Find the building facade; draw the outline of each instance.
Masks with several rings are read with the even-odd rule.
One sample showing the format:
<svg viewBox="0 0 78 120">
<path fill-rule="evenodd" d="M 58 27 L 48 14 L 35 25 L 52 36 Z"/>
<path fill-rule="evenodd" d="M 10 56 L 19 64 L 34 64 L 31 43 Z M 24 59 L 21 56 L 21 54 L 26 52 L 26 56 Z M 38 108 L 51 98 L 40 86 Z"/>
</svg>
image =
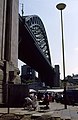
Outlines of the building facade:
<svg viewBox="0 0 78 120">
<path fill-rule="evenodd" d="M 26 65 L 23 65 L 21 68 L 21 83 L 24 84 L 28 85 L 28 88 L 31 89 L 31 88 L 36 90 L 41 89 L 43 88 L 43 84 L 42 83 L 39 79 L 40 78 L 36 77 L 36 73 L 34 69 L 33 70 L 30 66 Z"/>
<path fill-rule="evenodd" d="M 27 65 L 23 65 L 21 68 L 21 78 L 27 80 L 25 81 L 30 80 L 35 80 L 35 70 L 31 68 L 31 67 Z"/>
</svg>

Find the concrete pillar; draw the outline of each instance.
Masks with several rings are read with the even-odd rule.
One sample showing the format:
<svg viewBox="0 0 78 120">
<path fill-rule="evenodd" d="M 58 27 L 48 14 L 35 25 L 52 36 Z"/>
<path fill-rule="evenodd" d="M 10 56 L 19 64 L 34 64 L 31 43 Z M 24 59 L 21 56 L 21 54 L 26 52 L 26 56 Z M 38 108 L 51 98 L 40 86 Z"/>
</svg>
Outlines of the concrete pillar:
<svg viewBox="0 0 78 120">
<path fill-rule="evenodd" d="M 19 20 L 18 15 L 19 11 L 18 13 L 19 8 L 18 10 L 19 4 L 19 0 L 0 0 L 0 103 L 2 103 L 2 97 L 3 95 L 2 94 L 6 91 L 2 90 L 4 89 L 3 84 L 7 83 L 7 77 L 9 82 L 10 78 L 9 77 L 10 75 L 8 74 L 12 71 L 14 72 L 13 77 L 15 80 L 15 75 L 16 77 L 19 70 L 18 67 L 18 30 Z M 5 68 L 6 64 L 8 64 L 8 69 Z"/>
<path fill-rule="evenodd" d="M 0 0 L 0 60 L 3 60 L 4 58 L 4 49 L 5 35 L 5 25 L 6 21 L 5 23 L 6 19 L 6 0 Z"/>
<path fill-rule="evenodd" d="M 17 74 L 18 70 L 19 72 L 18 67 L 18 31 L 19 19 L 18 12 L 19 8 L 18 10 L 19 4 L 19 0 L 7 0 L 6 15 L 6 27 L 5 42 L 5 56 L 4 57 L 7 62 L 8 60 L 9 71 L 14 71 L 14 74 Z"/>
<path fill-rule="evenodd" d="M 5 78 L 6 82 L 5 80 L 4 86 L 5 86 L 5 83 L 11 82 L 16 83 L 14 82 L 17 78 L 17 75 L 19 70 L 18 67 L 18 33 L 19 17 L 18 15 L 19 11 L 18 13 L 19 8 L 18 10 L 19 4 L 19 0 L 7 0 L 6 9 L 6 22 L 5 37 L 5 48 L 4 55 L 5 63 L 4 61 L 5 65 L 5 74 L 4 72 L 5 76 Z M 5 93 L 5 92 L 5 88 L 4 87 L 4 91 L 5 95 L 4 94 L 4 98 L 5 100 L 3 101 L 7 102 L 8 98 L 8 89 L 6 86 L 7 91 L 6 89 L 7 93 Z"/>
<path fill-rule="evenodd" d="M 18 67 L 18 21 L 19 23 L 18 14 L 18 7 L 19 5 L 18 0 L 7 0 L 7 4 L 6 19 L 6 33 L 5 37 L 6 35 L 5 44 L 5 60 L 9 61 L 13 64 L 14 64 L 15 67 Z"/>
<path fill-rule="evenodd" d="M 6 4 L 7 0 L 0 0 L 0 103 L 2 103 L 3 99 L 2 100 L 3 92 L 3 85 L 4 71 L 4 51 L 5 37 L 5 31 L 6 17 Z"/>
</svg>

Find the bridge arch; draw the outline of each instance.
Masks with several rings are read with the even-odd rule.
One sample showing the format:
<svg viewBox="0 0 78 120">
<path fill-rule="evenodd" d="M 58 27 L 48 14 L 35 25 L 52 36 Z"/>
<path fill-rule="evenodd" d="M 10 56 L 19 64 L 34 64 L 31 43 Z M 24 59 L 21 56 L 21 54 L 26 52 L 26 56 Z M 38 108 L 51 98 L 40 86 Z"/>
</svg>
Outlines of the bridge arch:
<svg viewBox="0 0 78 120">
<path fill-rule="evenodd" d="M 19 16 L 19 46 L 18 55 L 19 59 L 25 63 L 30 66 L 38 72 L 42 81 L 43 81 L 48 85 L 52 86 L 53 84 L 54 74 L 54 70 L 51 64 L 51 60 L 49 46 L 47 37 L 45 29 L 43 23 L 39 17 L 35 15 L 30 15 L 32 16 L 22 16 L 24 17 Z"/>
<path fill-rule="evenodd" d="M 25 24 L 27 24 L 30 28 L 32 32 L 35 36 L 36 38 L 36 42 L 43 53 L 49 61 L 51 65 L 51 60 L 49 46 L 47 36 L 44 25 L 41 19 L 39 19 L 41 18 L 36 15 L 31 15 L 29 16 L 25 16 L 23 17 Z"/>
</svg>

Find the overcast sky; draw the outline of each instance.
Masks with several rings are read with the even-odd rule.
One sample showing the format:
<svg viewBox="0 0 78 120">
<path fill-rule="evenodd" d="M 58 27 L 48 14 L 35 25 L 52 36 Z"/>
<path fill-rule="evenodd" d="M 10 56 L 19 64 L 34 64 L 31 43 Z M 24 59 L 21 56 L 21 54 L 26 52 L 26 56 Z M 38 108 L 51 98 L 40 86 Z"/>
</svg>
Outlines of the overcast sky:
<svg viewBox="0 0 78 120">
<path fill-rule="evenodd" d="M 19 0 L 19 11 L 21 15 L 21 5 L 23 2 L 24 6 L 24 15 L 38 15 L 40 17 L 44 24 L 48 39 L 50 51 L 52 64 L 53 66 L 58 64 L 60 67 L 61 78 L 63 78 L 62 55 L 62 51 L 61 36 L 61 32 L 60 15 L 60 11 L 56 9 L 56 5 L 61 2 L 65 3 L 66 4 L 66 8 L 63 11 L 63 18 L 64 34 L 64 38 L 65 56 L 65 64 L 66 76 L 68 75 L 72 75 L 74 72 L 74 74 L 78 74 L 78 0 Z M 19 69 L 22 63 L 20 62 L 18 62 L 18 65 Z"/>
</svg>

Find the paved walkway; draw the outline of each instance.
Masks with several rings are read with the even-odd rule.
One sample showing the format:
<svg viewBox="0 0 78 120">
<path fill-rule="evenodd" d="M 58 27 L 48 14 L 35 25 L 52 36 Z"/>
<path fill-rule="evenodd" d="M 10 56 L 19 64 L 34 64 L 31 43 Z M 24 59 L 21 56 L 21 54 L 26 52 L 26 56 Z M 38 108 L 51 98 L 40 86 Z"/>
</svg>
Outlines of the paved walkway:
<svg viewBox="0 0 78 120">
<path fill-rule="evenodd" d="M 36 111 L 32 111 L 24 110 L 24 108 L 11 108 L 9 109 L 10 113 L 13 113 L 22 115 L 26 114 L 24 115 L 31 115 L 35 117 L 40 116 L 44 114 L 46 115 L 50 115 L 54 117 L 61 118 L 61 120 L 78 120 L 78 106 L 67 106 L 67 109 L 64 109 L 64 105 L 59 103 L 53 102 L 54 103 L 50 103 L 49 107 L 51 108 L 48 110 L 40 110 L 39 107 L 39 105 Z M 0 108 L 0 115 L 4 114 L 2 113 L 7 113 L 8 111 L 8 109 L 6 108 Z"/>
</svg>

